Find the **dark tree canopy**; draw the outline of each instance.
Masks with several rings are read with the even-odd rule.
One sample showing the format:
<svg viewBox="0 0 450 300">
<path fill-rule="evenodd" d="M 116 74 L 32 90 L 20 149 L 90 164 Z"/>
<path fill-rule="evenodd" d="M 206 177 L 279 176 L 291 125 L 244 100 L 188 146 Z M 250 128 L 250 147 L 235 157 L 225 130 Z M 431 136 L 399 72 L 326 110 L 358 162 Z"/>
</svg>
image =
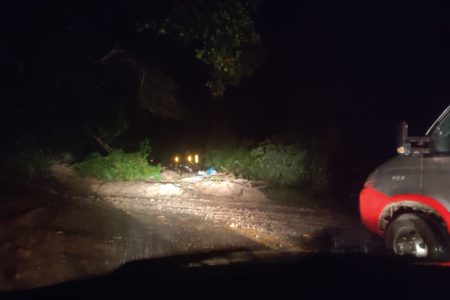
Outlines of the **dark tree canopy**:
<svg viewBox="0 0 450 300">
<path fill-rule="evenodd" d="M 206 83 L 214 96 L 222 96 L 227 85 L 237 85 L 241 80 L 243 76 L 251 75 L 254 67 L 249 60 L 245 60 L 245 55 L 251 48 L 260 43 L 259 37 L 255 31 L 255 26 L 250 14 L 248 3 L 227 0 L 219 1 L 198 1 L 188 1 L 181 4 L 177 3 L 166 15 L 151 21 L 139 25 L 138 30 L 156 32 L 161 35 L 165 35 L 175 37 L 183 41 L 185 45 L 195 47 L 195 57 L 210 68 L 210 80 Z"/>
<path fill-rule="evenodd" d="M 22 115 L 21 122 L 16 118 L 10 122 L 37 124 L 44 130 L 58 126 L 72 129 L 90 127 L 97 134 L 108 140 L 112 140 L 134 125 L 130 121 L 139 109 L 164 118 L 180 118 L 188 114 L 183 104 L 183 90 L 187 85 L 191 89 L 196 86 L 198 90 L 204 89 L 206 84 L 214 96 L 222 96 L 227 86 L 239 84 L 243 76 L 251 74 L 255 66 L 250 52 L 258 48 L 260 41 L 254 27 L 252 16 L 257 2 L 224 0 L 214 1 L 162 1 L 158 2 L 122 0 L 110 1 L 66 1 L 62 3 L 50 0 L 37 2 L 24 0 L 1 12 L 2 42 L 5 46 L 0 54 L 1 70 L 6 89 L 6 96 L 13 104 L 9 109 Z M 28 131 L 30 126 L 15 124 Z"/>
</svg>

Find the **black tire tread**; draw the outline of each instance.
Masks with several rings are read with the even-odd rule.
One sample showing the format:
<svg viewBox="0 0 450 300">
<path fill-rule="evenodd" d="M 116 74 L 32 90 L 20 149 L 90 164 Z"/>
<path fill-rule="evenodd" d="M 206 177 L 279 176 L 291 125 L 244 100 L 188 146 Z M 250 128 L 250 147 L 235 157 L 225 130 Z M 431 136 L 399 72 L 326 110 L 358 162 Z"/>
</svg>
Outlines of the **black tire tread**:
<svg viewBox="0 0 450 300">
<path fill-rule="evenodd" d="M 442 235 L 442 231 L 439 224 L 430 219 L 425 218 L 416 214 L 410 213 L 405 213 L 400 215 L 389 224 L 386 233 L 386 245 L 389 250 L 393 251 L 394 236 L 396 231 L 406 226 L 411 226 L 420 233 L 431 250 L 428 259 L 433 260 L 448 260 L 448 252 L 444 237 Z M 442 251 L 437 251 L 434 249 L 445 249 Z"/>
</svg>

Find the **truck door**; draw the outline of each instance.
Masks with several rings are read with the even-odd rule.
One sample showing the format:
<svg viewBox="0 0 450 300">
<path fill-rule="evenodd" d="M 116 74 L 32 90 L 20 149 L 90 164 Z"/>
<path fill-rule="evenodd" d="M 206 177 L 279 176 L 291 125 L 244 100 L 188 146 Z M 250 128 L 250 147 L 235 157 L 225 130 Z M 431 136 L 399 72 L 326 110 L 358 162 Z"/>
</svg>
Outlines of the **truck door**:
<svg viewBox="0 0 450 300">
<path fill-rule="evenodd" d="M 429 134 L 432 138 L 433 148 L 432 154 L 426 155 L 423 160 L 422 194 L 423 194 L 437 200 L 450 212 L 450 113 L 447 114 L 432 130 Z"/>
</svg>

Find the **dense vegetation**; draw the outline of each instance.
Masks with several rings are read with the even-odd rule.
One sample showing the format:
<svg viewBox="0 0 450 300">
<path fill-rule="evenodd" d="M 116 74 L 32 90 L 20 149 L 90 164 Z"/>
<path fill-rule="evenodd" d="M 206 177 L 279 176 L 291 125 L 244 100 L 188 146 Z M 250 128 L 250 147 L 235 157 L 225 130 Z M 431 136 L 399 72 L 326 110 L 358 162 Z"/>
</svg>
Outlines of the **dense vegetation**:
<svg viewBox="0 0 450 300">
<path fill-rule="evenodd" d="M 212 148 L 207 151 L 205 155 L 205 164 L 216 168 L 220 171 L 233 173 L 233 174 L 255 180 L 264 180 L 274 186 L 288 186 L 301 188 L 304 191 L 314 195 L 325 191 L 328 180 L 327 157 L 325 156 L 319 157 L 318 153 L 309 150 L 298 143 L 288 143 L 275 139 L 258 143 L 246 141 L 236 148 L 221 148 L 223 149 Z"/>
<path fill-rule="evenodd" d="M 161 168 L 160 165 L 149 165 L 148 158 L 151 152 L 151 148 L 147 140 L 142 142 L 138 151 L 130 153 L 127 153 L 119 149 L 115 149 L 109 154 L 105 156 L 100 155 L 98 152 L 91 153 L 84 161 L 75 165 L 75 168 L 82 176 L 91 177 L 108 180 L 123 180 L 127 181 L 134 180 L 141 180 L 148 179 L 159 180 Z"/>
<path fill-rule="evenodd" d="M 27 148 L 16 149 L 19 151 L 11 153 L 8 157 L 4 158 L 3 165 L 0 169 L 3 171 L 0 175 L 0 179 L 28 180 L 47 179 L 51 176 L 51 164 L 58 159 L 61 159 L 54 152 L 47 148 L 33 147 Z"/>
</svg>

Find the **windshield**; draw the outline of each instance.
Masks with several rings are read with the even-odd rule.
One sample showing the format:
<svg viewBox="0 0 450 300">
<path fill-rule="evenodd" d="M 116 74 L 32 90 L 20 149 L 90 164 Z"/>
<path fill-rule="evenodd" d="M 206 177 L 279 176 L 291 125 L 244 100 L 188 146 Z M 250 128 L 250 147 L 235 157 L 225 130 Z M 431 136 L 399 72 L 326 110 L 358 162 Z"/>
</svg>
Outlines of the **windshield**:
<svg viewBox="0 0 450 300">
<path fill-rule="evenodd" d="M 107 273 L 135 260 L 190 255 L 216 250 L 243 249 L 247 252 L 356 254 L 385 257 L 394 253 L 430 258 L 437 238 L 424 241 L 406 235 L 400 228 L 429 228 L 413 216 L 392 227 L 396 214 L 386 214 L 387 203 L 396 197 L 382 190 L 374 191 L 379 186 L 391 191 L 408 183 L 401 194 L 418 193 L 419 160 L 402 161 L 400 166 L 411 174 L 372 171 L 394 155 L 395 125 L 407 115 L 410 123 L 420 122 L 431 106 L 442 107 L 446 100 L 434 100 L 424 106 L 423 99 L 444 99 L 450 80 L 449 63 L 438 59 L 447 56 L 450 46 L 440 40 L 449 34 L 440 22 L 449 22 L 441 7 L 404 1 L 385 6 L 377 1 L 324 1 L 253 0 L 127 1 L 37 1 L 27 0 L 5 2 L 0 12 L 1 123 L 0 130 L 0 292 L 32 288 Z M 450 119 L 448 115 L 433 128 L 432 136 L 449 137 Z M 444 152 L 450 150 L 444 143 L 439 148 Z M 374 180 L 364 183 L 371 172 Z M 426 231 L 421 238 L 435 236 Z M 398 243 L 405 252 L 394 249 Z"/>
<path fill-rule="evenodd" d="M 428 131 L 427 134 L 434 138 L 435 148 L 436 153 L 450 153 L 450 119 L 449 108 L 447 108 L 437 121 L 433 125 Z"/>
<path fill-rule="evenodd" d="M 443 131 L 447 131 L 449 129 L 445 129 L 449 126 L 448 124 L 449 120 L 448 122 L 449 117 L 450 107 L 447 107 L 441 115 L 436 120 L 431 127 L 427 130 L 426 135 L 438 136 L 443 134 Z"/>
</svg>

